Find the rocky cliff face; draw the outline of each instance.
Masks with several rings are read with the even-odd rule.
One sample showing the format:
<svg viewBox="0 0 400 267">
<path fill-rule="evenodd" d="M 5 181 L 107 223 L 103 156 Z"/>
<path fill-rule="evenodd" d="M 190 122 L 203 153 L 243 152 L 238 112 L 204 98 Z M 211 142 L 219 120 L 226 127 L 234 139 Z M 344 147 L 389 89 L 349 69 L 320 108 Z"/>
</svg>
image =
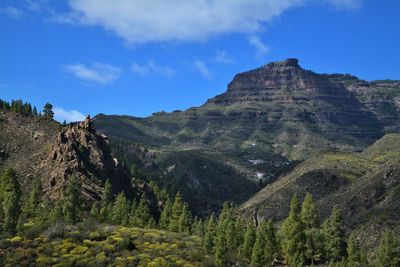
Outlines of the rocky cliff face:
<svg viewBox="0 0 400 267">
<path fill-rule="evenodd" d="M 49 119 L 22 115 L 6 111 L 0 111 L 0 125 L 2 130 L 0 134 L 0 171 L 9 166 L 16 170 L 18 177 L 24 191 L 28 192 L 33 180 L 40 179 L 44 190 L 51 198 L 63 197 L 63 188 L 71 175 L 77 176 L 82 182 L 82 194 L 85 204 L 89 205 L 94 201 L 100 199 L 105 181 L 110 180 L 114 194 L 124 191 L 129 198 L 138 197 L 145 191 L 150 199 L 154 196 L 148 185 L 139 179 L 132 177 L 125 167 L 115 158 L 111 155 L 108 138 L 95 129 L 89 116 L 82 122 L 71 124 L 62 128 L 57 122 Z"/>
<path fill-rule="evenodd" d="M 373 138 L 379 135 L 380 122 L 358 99 L 353 92 L 347 89 L 343 84 L 335 82 L 325 76 L 300 68 L 297 59 L 288 59 L 281 62 L 275 62 L 258 69 L 236 75 L 228 87 L 228 91 L 210 100 L 206 104 L 226 105 L 262 105 L 258 114 L 270 122 L 282 120 L 291 115 L 293 121 L 314 123 L 321 131 L 331 131 L 325 128 L 326 124 L 331 124 L 329 128 L 342 128 L 346 126 L 352 127 L 352 129 L 342 129 L 350 135 L 356 135 Z"/>
<path fill-rule="evenodd" d="M 53 197 L 57 197 L 62 191 L 63 186 L 71 175 L 82 177 L 82 183 L 83 194 L 88 200 L 99 199 L 105 181 L 109 179 L 113 187 L 114 193 L 124 191 L 128 197 L 133 197 L 135 193 L 133 179 L 124 167 L 117 159 L 112 157 L 110 153 L 108 138 L 95 130 L 93 125 L 89 116 L 84 121 L 64 127 L 58 134 L 47 159 L 42 163 L 41 167 L 51 170 L 50 174 L 43 181 L 44 189 Z"/>
</svg>

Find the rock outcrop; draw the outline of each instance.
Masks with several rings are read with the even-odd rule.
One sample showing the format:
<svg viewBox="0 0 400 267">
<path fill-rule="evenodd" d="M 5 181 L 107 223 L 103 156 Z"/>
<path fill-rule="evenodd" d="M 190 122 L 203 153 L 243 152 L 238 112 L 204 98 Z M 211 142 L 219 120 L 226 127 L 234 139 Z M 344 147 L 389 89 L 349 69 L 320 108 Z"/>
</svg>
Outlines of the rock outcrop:
<svg viewBox="0 0 400 267">
<path fill-rule="evenodd" d="M 103 186 L 106 180 L 109 179 L 115 194 L 122 191 L 129 197 L 137 197 L 140 191 L 150 190 L 146 184 L 132 177 L 123 164 L 119 163 L 117 159 L 112 157 L 110 151 L 108 138 L 103 134 L 96 131 L 89 116 L 84 121 L 66 126 L 58 134 L 47 159 L 42 163 L 41 167 L 52 171 L 47 176 L 42 179 L 44 189 L 53 199 L 61 196 L 67 180 L 73 175 L 80 177 L 82 181 L 82 195 L 89 202 L 100 198 Z"/>
</svg>

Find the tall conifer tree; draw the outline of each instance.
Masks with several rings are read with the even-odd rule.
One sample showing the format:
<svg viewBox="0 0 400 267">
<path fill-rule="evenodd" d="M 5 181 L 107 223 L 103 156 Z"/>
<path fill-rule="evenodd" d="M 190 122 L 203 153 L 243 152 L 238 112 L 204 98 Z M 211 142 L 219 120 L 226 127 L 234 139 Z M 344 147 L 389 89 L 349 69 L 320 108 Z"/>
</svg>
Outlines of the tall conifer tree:
<svg viewBox="0 0 400 267">
<path fill-rule="evenodd" d="M 331 214 L 329 218 L 327 218 L 323 224 L 322 231 L 324 246 L 324 251 L 325 255 L 329 261 L 333 262 L 337 262 L 342 260 L 346 255 L 346 246 L 345 235 L 342 218 L 341 210 L 336 206 L 333 209 Z"/>
<path fill-rule="evenodd" d="M 294 266 L 302 264 L 304 260 L 305 248 L 305 240 L 304 227 L 300 217 L 300 209 L 298 199 L 295 193 L 290 204 L 290 210 L 288 218 L 284 221 L 281 228 L 282 242 L 282 249 L 285 256 L 286 261 L 290 266 Z"/>
</svg>

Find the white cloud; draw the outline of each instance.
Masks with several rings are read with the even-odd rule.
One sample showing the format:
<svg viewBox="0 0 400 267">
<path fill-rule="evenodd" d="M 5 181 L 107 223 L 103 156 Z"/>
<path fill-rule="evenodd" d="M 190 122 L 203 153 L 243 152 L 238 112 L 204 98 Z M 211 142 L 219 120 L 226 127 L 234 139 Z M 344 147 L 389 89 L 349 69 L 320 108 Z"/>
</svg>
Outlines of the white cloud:
<svg viewBox="0 0 400 267">
<path fill-rule="evenodd" d="M 134 0 L 121 0 L 117 1 L 101 0 L 69 0 L 71 12 L 65 15 L 67 23 L 72 19 L 78 24 L 99 26 L 119 36 L 128 42 L 133 44 L 150 42 L 179 41 L 202 41 L 214 36 L 230 33 L 253 33 L 261 31 L 264 23 L 278 16 L 289 8 L 300 5 L 310 0 L 193 0 L 189 1 L 185 0 Z"/>
<path fill-rule="evenodd" d="M 166 66 L 159 66 L 154 63 L 154 61 L 150 60 L 149 60 L 147 64 L 145 64 L 141 65 L 137 63 L 133 63 L 131 67 L 132 72 L 139 75 L 144 76 L 151 74 L 156 74 L 168 77 L 171 77 L 175 75 L 176 71 L 170 67 Z"/>
<path fill-rule="evenodd" d="M 54 117 L 55 119 L 60 122 L 63 122 L 64 120 L 68 122 L 83 121 L 85 118 L 85 116 L 80 112 L 76 110 L 64 110 L 63 108 L 59 107 L 55 107 L 54 109 L 53 107 Z"/>
<path fill-rule="evenodd" d="M 65 65 L 63 67 L 65 70 L 81 80 L 92 82 L 104 85 L 113 81 L 117 79 L 121 73 L 121 69 L 117 67 L 107 64 L 98 62 L 88 66 L 82 63 Z"/>
<path fill-rule="evenodd" d="M 248 40 L 250 45 L 254 46 L 256 50 L 256 53 L 257 57 L 261 57 L 260 58 L 266 55 L 270 52 L 270 50 L 269 46 L 262 42 L 260 38 L 254 35 L 251 35 Z"/>
<path fill-rule="evenodd" d="M 214 58 L 214 62 L 219 63 L 227 64 L 231 64 L 234 63 L 234 60 L 228 56 L 226 51 L 217 51 L 217 52 Z"/>
<path fill-rule="evenodd" d="M 0 8 L 0 14 L 3 14 L 12 18 L 16 18 L 14 19 L 20 18 L 23 14 L 24 13 L 20 10 L 12 6 L 5 6 L 7 7 Z"/>
<path fill-rule="evenodd" d="M 204 78 L 210 78 L 210 72 L 207 66 L 203 61 L 199 60 L 196 60 L 192 62 L 192 69 L 196 72 L 200 73 Z"/>
</svg>

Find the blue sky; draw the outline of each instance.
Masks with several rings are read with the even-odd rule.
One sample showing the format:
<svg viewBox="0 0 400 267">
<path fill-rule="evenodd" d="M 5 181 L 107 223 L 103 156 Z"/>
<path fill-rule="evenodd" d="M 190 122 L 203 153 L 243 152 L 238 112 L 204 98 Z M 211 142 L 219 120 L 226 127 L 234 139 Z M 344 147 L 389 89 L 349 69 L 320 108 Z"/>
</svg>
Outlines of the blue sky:
<svg viewBox="0 0 400 267">
<path fill-rule="evenodd" d="M 0 98 L 8 100 L 20 98 L 41 107 L 48 101 L 55 106 L 57 120 L 80 120 L 84 114 L 127 114 L 137 116 L 147 116 L 156 111 L 182 109 L 203 104 L 207 99 L 225 91 L 227 85 L 236 73 L 255 68 L 270 62 L 292 57 L 299 58 L 301 66 L 319 73 L 351 73 L 365 80 L 384 79 L 400 79 L 400 1 L 394 0 L 373 1 L 357 0 L 197 0 L 190 1 L 180 0 L 122 0 L 118 1 L 88 0 L 55 1 L 37 0 L 24 0 L 16 1 L 0 0 Z"/>
</svg>

